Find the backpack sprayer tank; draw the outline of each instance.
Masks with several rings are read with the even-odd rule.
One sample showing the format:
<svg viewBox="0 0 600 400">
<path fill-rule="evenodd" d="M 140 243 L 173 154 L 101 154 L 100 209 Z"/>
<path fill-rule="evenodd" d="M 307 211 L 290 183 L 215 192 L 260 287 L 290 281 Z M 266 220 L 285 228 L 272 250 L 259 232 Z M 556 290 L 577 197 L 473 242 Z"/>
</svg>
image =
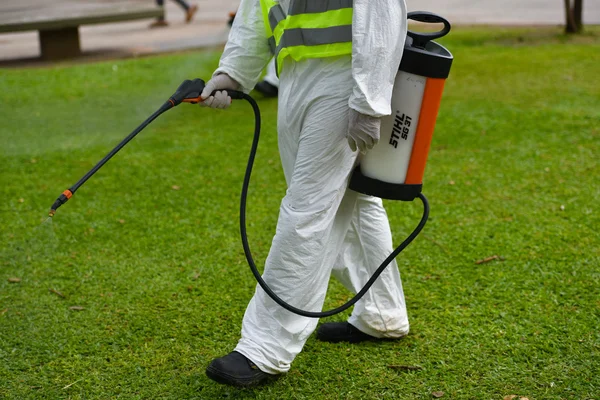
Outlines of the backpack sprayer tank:
<svg viewBox="0 0 600 400">
<path fill-rule="evenodd" d="M 395 81 L 391 103 L 392 114 L 382 118 L 379 143 L 365 155 L 354 172 L 349 185 L 350 189 L 363 193 L 386 199 L 412 201 L 421 193 L 423 176 L 444 86 L 445 80 L 449 74 L 453 58 L 452 54 L 445 48 L 432 40 L 446 35 L 450 30 L 450 25 L 447 20 L 435 14 L 419 11 L 408 13 L 408 19 L 429 23 L 444 23 L 444 30 L 433 33 L 419 33 L 408 31 L 402 59 Z"/>
</svg>

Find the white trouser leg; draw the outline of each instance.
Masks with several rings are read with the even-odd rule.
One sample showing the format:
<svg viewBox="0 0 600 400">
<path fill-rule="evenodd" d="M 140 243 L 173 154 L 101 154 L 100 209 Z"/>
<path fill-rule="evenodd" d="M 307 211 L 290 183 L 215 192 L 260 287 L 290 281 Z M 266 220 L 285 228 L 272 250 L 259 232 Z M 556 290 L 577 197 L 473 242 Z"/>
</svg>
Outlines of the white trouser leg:
<svg viewBox="0 0 600 400">
<path fill-rule="evenodd" d="M 392 237 L 386 212 L 383 207 L 381 199 L 360 194 L 356 203 L 355 213 L 345 240 L 342 251 L 337 260 L 332 273 L 346 288 L 355 293 L 361 290 L 379 266 L 389 255 L 393 250 Z M 363 332 L 375 337 L 384 338 L 396 338 L 406 335 L 409 330 L 409 325 L 404 295 L 401 280 L 396 261 L 393 260 L 375 282 L 369 291 L 355 305 L 348 322 Z"/>
<path fill-rule="evenodd" d="M 347 83 L 350 78 L 349 57 L 342 60 L 311 60 L 303 65 L 292 63 L 285 68 L 291 75 L 281 81 L 278 126 L 280 152 L 288 187 L 285 197 L 282 201 L 275 236 L 266 262 L 263 278 L 274 292 L 291 305 L 309 311 L 321 311 L 332 267 L 341 249 L 351 221 L 357 194 L 347 190 L 347 181 L 356 159 L 356 154 L 350 151 L 345 136 L 348 120 L 348 100 L 351 88 Z M 317 319 L 299 316 L 284 309 L 271 300 L 259 286 L 247 307 L 242 326 L 242 336 L 235 350 L 251 359 L 262 370 L 269 373 L 286 372 L 317 324 Z M 319 79 L 323 80 L 321 93 Z"/>
</svg>

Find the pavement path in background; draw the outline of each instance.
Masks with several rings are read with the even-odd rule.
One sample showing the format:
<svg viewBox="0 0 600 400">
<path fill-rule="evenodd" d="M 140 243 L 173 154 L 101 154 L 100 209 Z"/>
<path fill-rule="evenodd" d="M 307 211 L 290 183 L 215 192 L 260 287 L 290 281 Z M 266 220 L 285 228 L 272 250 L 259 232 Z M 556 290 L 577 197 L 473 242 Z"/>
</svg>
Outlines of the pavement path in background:
<svg viewBox="0 0 600 400">
<path fill-rule="evenodd" d="M 80 27 L 81 45 L 85 58 L 123 57 L 171 51 L 221 46 L 225 43 L 229 29 L 227 25 L 228 13 L 236 10 L 240 0 L 188 0 L 200 8 L 194 20 L 188 24 L 184 23 L 184 12 L 174 1 L 165 0 L 167 20 L 170 24 L 167 28 L 148 29 L 151 20 L 114 23 Z M 526 25 L 562 25 L 564 21 L 563 0 L 506 0 L 501 2 L 497 0 L 406 0 L 409 10 L 425 10 L 440 14 L 455 24 Z M 37 32 L 0 34 L 0 65 L 20 65 L 24 63 L 36 61 L 40 53 Z M 600 24 L 600 0 L 584 1 L 584 24 Z"/>
</svg>

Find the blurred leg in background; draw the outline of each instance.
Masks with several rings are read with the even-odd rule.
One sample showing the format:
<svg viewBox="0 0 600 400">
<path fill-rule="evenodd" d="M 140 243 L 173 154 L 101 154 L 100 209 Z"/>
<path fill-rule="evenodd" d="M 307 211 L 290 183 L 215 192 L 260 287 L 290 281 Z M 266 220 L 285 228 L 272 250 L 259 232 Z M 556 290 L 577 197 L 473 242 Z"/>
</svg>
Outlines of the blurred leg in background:
<svg viewBox="0 0 600 400">
<path fill-rule="evenodd" d="M 185 23 L 189 23 L 193 18 L 198 9 L 197 5 L 190 5 L 184 0 L 173 0 L 177 3 L 185 10 Z M 169 26 L 167 22 L 164 17 L 159 18 L 151 24 L 150 23 L 150 28 L 164 27 Z M 157 5 L 160 7 L 164 7 L 164 0 L 156 0 Z"/>
</svg>

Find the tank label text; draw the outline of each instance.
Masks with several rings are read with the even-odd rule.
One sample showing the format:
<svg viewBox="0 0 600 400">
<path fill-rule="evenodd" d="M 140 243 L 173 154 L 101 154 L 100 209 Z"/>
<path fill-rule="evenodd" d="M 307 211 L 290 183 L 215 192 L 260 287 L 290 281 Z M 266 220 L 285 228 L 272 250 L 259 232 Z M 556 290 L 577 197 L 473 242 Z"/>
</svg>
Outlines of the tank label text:
<svg viewBox="0 0 600 400">
<path fill-rule="evenodd" d="M 389 144 L 397 148 L 399 138 L 407 141 L 412 119 L 404 113 L 400 114 L 400 111 L 396 111 L 392 133 L 389 142 Z"/>
</svg>

